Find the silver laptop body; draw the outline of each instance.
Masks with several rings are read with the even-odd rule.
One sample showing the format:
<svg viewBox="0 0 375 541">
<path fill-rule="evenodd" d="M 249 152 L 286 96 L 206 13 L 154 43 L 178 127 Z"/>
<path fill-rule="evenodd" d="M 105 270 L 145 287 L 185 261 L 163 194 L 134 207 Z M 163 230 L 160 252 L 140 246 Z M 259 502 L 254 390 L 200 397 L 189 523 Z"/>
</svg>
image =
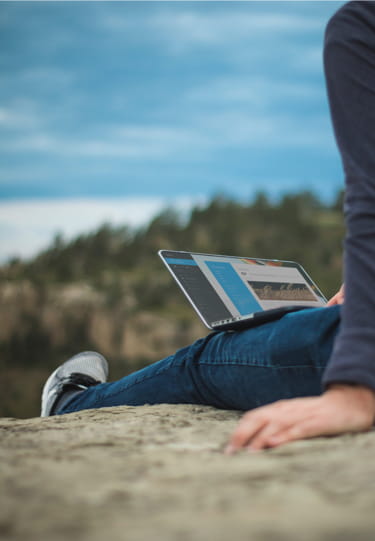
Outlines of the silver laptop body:
<svg viewBox="0 0 375 541">
<path fill-rule="evenodd" d="M 160 250 L 159 255 L 204 324 L 211 330 L 239 330 L 277 319 L 290 312 L 310 308 L 324 307 L 327 301 L 322 293 L 303 268 L 297 262 L 199 253 L 182 251 Z"/>
</svg>

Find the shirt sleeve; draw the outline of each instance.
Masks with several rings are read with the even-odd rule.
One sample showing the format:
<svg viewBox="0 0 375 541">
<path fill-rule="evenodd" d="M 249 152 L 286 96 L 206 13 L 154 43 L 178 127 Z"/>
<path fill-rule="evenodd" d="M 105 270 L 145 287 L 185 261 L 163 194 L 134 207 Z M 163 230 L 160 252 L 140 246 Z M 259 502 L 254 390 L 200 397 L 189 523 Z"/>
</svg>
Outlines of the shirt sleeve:
<svg viewBox="0 0 375 541">
<path fill-rule="evenodd" d="M 363 384 L 375 390 L 375 2 L 348 2 L 329 21 L 325 34 L 324 63 L 328 96 L 333 125 L 344 168 L 346 186 L 344 208 L 347 233 L 344 244 L 344 272 L 345 294 L 340 331 L 335 343 L 332 354 L 323 377 L 323 386 L 338 382 Z"/>
</svg>

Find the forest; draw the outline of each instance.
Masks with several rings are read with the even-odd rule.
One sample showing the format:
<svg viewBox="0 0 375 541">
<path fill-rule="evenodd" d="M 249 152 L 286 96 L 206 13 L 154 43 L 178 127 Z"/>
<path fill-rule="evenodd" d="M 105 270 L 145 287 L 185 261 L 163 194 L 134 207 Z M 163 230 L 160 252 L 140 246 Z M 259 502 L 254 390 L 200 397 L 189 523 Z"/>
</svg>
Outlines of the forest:
<svg viewBox="0 0 375 541">
<path fill-rule="evenodd" d="M 58 234 L 49 247 L 30 260 L 13 259 L 0 268 L 0 416 L 27 417 L 39 415 L 40 390 L 50 371 L 69 356 L 83 350 L 98 350 L 110 360 L 111 380 L 171 353 L 207 332 L 157 256 L 158 249 L 171 249 L 297 261 L 304 267 L 327 297 L 335 293 L 341 281 L 344 229 L 341 191 L 332 203 L 323 202 L 314 193 L 306 192 L 286 194 L 274 202 L 264 193 L 258 193 L 252 201 L 245 203 L 223 194 L 216 195 L 205 205 L 195 206 L 188 215 L 180 215 L 174 208 L 167 208 L 141 228 L 133 229 L 126 225 L 120 227 L 104 224 L 95 231 L 67 240 Z"/>
</svg>

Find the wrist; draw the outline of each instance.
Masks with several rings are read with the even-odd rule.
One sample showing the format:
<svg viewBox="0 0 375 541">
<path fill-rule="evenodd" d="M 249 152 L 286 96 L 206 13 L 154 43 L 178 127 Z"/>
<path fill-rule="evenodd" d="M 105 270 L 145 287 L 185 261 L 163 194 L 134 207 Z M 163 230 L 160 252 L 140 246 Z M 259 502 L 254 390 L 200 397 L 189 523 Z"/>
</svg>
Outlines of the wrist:
<svg viewBox="0 0 375 541">
<path fill-rule="evenodd" d="M 351 407 L 359 408 L 367 412 L 368 415 L 371 416 L 371 423 L 375 423 L 375 391 L 365 385 L 353 383 L 334 383 L 329 386 L 326 392 L 327 393 L 332 396 L 334 395 L 339 396 Z"/>
</svg>

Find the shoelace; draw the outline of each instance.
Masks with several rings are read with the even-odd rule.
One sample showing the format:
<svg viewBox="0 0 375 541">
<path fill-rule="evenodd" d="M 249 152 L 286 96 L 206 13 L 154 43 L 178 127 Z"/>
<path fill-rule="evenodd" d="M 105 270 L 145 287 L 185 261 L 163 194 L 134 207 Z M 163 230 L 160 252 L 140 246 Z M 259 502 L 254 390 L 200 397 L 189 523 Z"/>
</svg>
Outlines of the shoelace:
<svg viewBox="0 0 375 541">
<path fill-rule="evenodd" d="M 99 384 L 101 382 L 96 380 L 92 377 L 84 374 L 78 373 L 73 373 L 68 376 L 60 381 L 59 386 L 59 390 L 62 390 L 70 386 L 81 389 L 86 389 L 91 386 Z"/>
</svg>

